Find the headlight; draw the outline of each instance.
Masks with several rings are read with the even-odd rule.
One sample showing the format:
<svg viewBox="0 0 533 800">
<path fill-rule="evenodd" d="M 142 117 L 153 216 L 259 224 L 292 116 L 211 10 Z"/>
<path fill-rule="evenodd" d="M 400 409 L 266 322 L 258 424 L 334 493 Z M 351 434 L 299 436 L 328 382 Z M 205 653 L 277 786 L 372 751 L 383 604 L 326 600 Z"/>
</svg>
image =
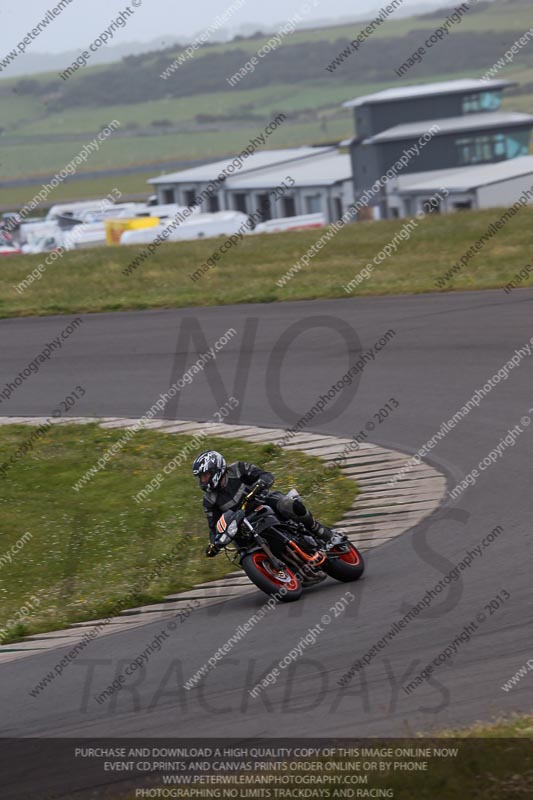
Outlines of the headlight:
<svg viewBox="0 0 533 800">
<path fill-rule="evenodd" d="M 230 540 L 226 532 L 225 534 L 220 535 L 218 539 L 218 544 L 222 546 L 228 543 Z"/>
<path fill-rule="evenodd" d="M 238 525 L 236 520 L 234 520 L 229 526 L 226 533 L 229 538 L 233 538 L 237 533 L 238 529 Z"/>
</svg>

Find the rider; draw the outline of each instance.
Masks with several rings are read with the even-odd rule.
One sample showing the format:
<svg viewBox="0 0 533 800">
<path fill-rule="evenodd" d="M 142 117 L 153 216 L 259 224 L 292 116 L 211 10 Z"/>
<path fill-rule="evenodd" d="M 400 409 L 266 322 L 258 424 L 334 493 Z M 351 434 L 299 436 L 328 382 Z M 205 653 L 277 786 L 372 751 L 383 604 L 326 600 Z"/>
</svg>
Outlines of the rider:
<svg viewBox="0 0 533 800">
<path fill-rule="evenodd" d="M 206 550 L 206 556 L 211 557 L 218 553 L 215 545 L 216 533 L 216 525 L 223 512 L 238 510 L 244 498 L 253 488 L 257 488 L 256 497 L 271 507 L 280 518 L 295 520 L 303 524 L 306 529 L 325 544 L 332 544 L 339 535 L 317 521 L 298 496 L 289 496 L 277 491 L 272 492 L 268 491 L 276 479 L 274 475 L 250 463 L 239 461 L 229 465 L 219 452 L 210 450 L 202 453 L 195 459 L 192 469 L 193 475 L 199 479 L 199 487 L 205 492 L 203 507 L 208 519 L 210 543 Z"/>
</svg>

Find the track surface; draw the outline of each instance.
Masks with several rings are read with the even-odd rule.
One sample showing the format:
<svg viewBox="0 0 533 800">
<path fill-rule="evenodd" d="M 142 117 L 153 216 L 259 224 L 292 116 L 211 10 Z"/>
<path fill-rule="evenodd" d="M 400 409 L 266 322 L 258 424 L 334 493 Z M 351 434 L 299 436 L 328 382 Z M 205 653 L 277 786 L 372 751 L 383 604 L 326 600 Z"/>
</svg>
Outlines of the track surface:
<svg viewBox="0 0 533 800">
<path fill-rule="evenodd" d="M 62 650 L 0 665 L 2 693 L 0 733 L 4 736 L 353 736 L 396 735 L 463 724 L 504 712 L 532 710 L 533 677 L 526 677 L 507 694 L 500 687 L 532 655 L 531 542 L 533 495 L 531 490 L 532 426 L 460 499 L 445 506 L 463 511 L 433 522 L 425 532 L 416 529 L 370 554 L 365 580 L 350 586 L 329 581 L 294 605 L 281 607 L 255 627 L 196 689 L 185 691 L 181 686 L 263 602 L 260 593 L 195 613 L 151 660 L 143 676 L 118 694 L 115 702 L 99 705 L 93 699 L 161 630 L 161 623 L 94 641 L 84 655 L 36 699 L 27 693 L 63 655 Z M 74 414 L 139 417 L 197 357 L 183 346 L 175 359 L 178 331 L 195 319 L 210 345 L 232 325 L 239 333 L 219 354 L 216 363 L 227 388 L 214 397 L 206 373 L 198 376 L 171 411 L 176 418 L 209 419 L 229 392 L 241 399 L 241 415 L 228 421 L 278 426 L 294 423 L 358 358 L 335 333 L 314 323 L 314 317 L 342 320 L 356 330 L 365 352 L 391 328 L 397 335 L 365 368 L 359 385 L 344 390 L 342 400 L 348 404 L 337 418 L 317 417 L 310 430 L 349 435 L 359 432 L 391 396 L 402 404 L 368 439 L 410 453 L 427 441 L 533 334 L 533 292 L 525 290 L 507 297 L 502 291 L 87 316 L 79 330 L 0 409 L 2 415 L 46 415 L 79 383 L 87 392 Z M 533 405 L 533 360 L 529 357 L 433 450 L 432 462 L 449 476 L 452 487 L 485 457 Z M 405 612 L 403 604 L 414 604 L 498 524 L 505 531 L 462 575 L 462 580 L 440 594 L 428 611 L 412 622 L 343 690 L 336 682 Z M 1 320 L 0 390 L 68 324 L 69 318 Z M 358 598 L 278 680 L 254 701 L 247 692 L 284 657 L 349 588 Z M 512 596 L 430 680 L 408 696 L 401 687 L 448 645 L 502 588 Z M 307 321 L 308 331 L 294 339 L 280 372 L 284 400 L 294 412 L 281 418 L 275 400 L 265 392 L 267 366 L 279 360 L 279 338 L 295 321 Z M 244 324 L 250 317 L 257 321 L 256 338 Z M 267 377 L 272 387 L 275 371 Z"/>
</svg>

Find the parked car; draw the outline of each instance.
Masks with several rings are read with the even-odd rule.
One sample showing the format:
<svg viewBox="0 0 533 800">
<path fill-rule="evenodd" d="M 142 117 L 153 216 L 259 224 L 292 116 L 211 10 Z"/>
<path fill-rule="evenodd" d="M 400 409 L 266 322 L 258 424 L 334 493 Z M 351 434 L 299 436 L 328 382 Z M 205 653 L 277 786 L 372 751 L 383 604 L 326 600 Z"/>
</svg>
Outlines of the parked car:
<svg viewBox="0 0 533 800">
<path fill-rule="evenodd" d="M 4 256 L 17 255 L 22 254 L 22 250 L 17 246 L 0 243 L 0 256 Z"/>
<path fill-rule="evenodd" d="M 46 252 L 50 252 L 56 250 L 63 245 L 63 237 L 58 233 L 54 234 L 48 234 L 32 239 L 31 243 L 29 243 L 22 245 L 22 252 L 25 254 L 33 254 Z"/>
</svg>

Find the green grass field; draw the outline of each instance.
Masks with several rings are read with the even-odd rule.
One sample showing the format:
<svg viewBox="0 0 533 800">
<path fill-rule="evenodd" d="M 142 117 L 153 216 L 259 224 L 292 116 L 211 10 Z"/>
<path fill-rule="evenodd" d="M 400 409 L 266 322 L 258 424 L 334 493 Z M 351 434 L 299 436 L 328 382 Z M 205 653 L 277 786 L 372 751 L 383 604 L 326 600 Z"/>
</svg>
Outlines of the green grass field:
<svg viewBox="0 0 533 800">
<path fill-rule="evenodd" d="M 26 623 L 11 627 L 3 642 L 15 641 L 30 633 L 56 629 L 77 621 L 105 617 L 110 610 L 159 600 L 167 594 L 222 575 L 234 570 L 222 553 L 217 559 L 205 559 L 204 552 L 208 539 L 201 494 L 190 472 L 190 458 L 165 480 L 161 488 L 139 504 L 132 499 L 192 438 L 142 430 L 129 440 L 121 452 L 78 493 L 71 487 L 125 432 L 101 429 L 96 425 L 51 427 L 32 449 L 1 478 L 2 533 L 1 556 L 26 534 L 32 535 L 10 565 L 0 569 L 0 631 L 32 597 L 37 597 L 36 612 L 26 618 Z M 205 446 L 222 449 L 229 461 L 250 460 L 276 474 L 279 489 L 298 486 L 304 497 L 315 479 L 324 475 L 321 460 L 278 448 L 212 438 Z M 351 506 L 357 490 L 355 484 L 335 471 L 324 478 L 323 491 L 311 499 L 317 517 L 332 525 Z M 1 461 L 6 461 L 31 435 L 31 426 L 4 426 L 0 428 Z M 142 591 L 131 592 L 165 555 L 178 545 L 180 549 L 170 565 Z"/>
<path fill-rule="evenodd" d="M 100 144 L 99 150 L 92 153 L 85 169 L 79 169 L 80 173 L 148 164 L 153 164 L 153 173 L 145 175 L 147 180 L 160 174 L 159 162 L 177 160 L 211 160 L 243 149 L 254 138 L 261 134 L 271 118 L 265 118 L 262 122 L 248 121 L 234 128 L 217 130 L 216 125 L 207 126 L 210 130 L 200 129 L 193 133 L 181 132 L 146 136 L 142 135 L 112 136 Z M 7 164 L 4 179 L 56 174 L 78 154 L 97 134 L 93 128 L 83 140 L 29 142 L 22 135 L 18 144 L 7 144 L 2 148 Z M 352 124 L 350 115 L 345 110 L 339 118 L 328 119 L 324 129 L 322 119 L 297 121 L 282 125 L 269 139 L 271 149 L 300 146 L 307 143 L 312 144 L 330 143 L 348 137 Z M 16 209 L 15 197 L 10 195 L 11 189 L 2 189 L 1 205 L 11 205 Z M 106 121 L 110 122 L 121 118 L 110 115 Z M 27 200 L 33 196 L 28 190 Z M 36 178 L 35 187 L 41 183 Z M 109 181 L 119 180 L 110 176 Z M 51 197 L 56 200 L 55 191 Z"/>
<path fill-rule="evenodd" d="M 268 141 L 268 146 L 276 149 L 344 140 L 354 134 L 352 111 L 342 108 L 342 102 L 356 95 L 376 92 L 388 87 L 385 83 L 362 84 L 352 88 L 326 81 L 320 85 L 278 85 L 230 93 L 216 93 L 144 103 L 67 111 L 50 116 L 43 116 L 40 109 L 35 109 L 35 120 L 29 112 L 27 122 L 20 122 L 20 115 L 32 105 L 30 99 L 13 97 L 0 98 L 8 121 L 6 136 L 19 138 L 17 143 L 4 143 L 3 152 L 7 155 L 2 175 L 5 180 L 35 176 L 35 182 L 28 186 L 4 188 L 1 195 L 1 205 L 16 211 L 43 188 L 38 176 L 52 175 L 61 168 L 95 137 L 100 129 L 115 118 L 122 124 L 116 135 L 105 141 L 80 172 L 131 167 L 142 164 L 153 165 L 151 171 L 137 175 L 123 175 L 83 180 L 69 179 L 56 188 L 51 196 L 51 202 L 106 196 L 115 185 L 123 192 L 151 192 L 146 180 L 172 170 L 160 166 L 161 161 L 222 158 L 238 150 L 261 131 L 265 124 L 279 112 L 287 113 L 289 118 Z M 199 127 L 195 121 L 196 114 L 233 115 L 244 106 L 251 106 L 251 112 L 264 121 L 244 121 L 222 131 L 216 122 Z M 533 93 L 504 98 L 503 109 L 533 113 Z M 159 133 L 154 129 L 146 136 L 151 121 L 164 118 L 191 131 Z M 533 81 L 533 71 L 518 67 L 504 75 L 523 84 Z M 472 72 L 456 72 L 441 76 L 442 80 L 472 76 Z M 143 135 L 132 129 L 126 138 L 120 135 L 131 123 L 139 125 Z M 41 136 L 48 140 L 36 144 L 29 136 Z M 316 119 L 309 119 L 310 112 L 316 112 Z"/>
<path fill-rule="evenodd" d="M 164 244 L 131 275 L 125 276 L 122 271 L 143 250 L 140 246 L 71 251 L 44 272 L 41 278 L 19 295 L 15 287 L 44 260 L 43 255 L 4 258 L 0 272 L 0 316 L 4 317 L 215 305 L 348 297 L 343 287 L 365 268 L 402 228 L 406 221 L 396 220 L 351 225 L 341 231 L 297 274 L 282 289 L 276 284 L 323 234 L 325 230 L 251 236 L 244 237 L 242 243 L 223 255 L 216 266 L 194 282 L 190 277 L 220 246 L 222 239 Z M 431 292 L 436 290 L 435 281 L 449 270 L 504 211 L 466 212 L 424 219 L 392 257 L 386 259 L 350 296 Z M 468 290 L 504 287 L 531 259 L 531 231 L 533 208 L 528 207 L 519 214 L 445 286 L 446 290 Z M 521 286 L 533 284 L 530 276 Z"/>
<path fill-rule="evenodd" d="M 158 173 L 158 169 L 154 168 L 154 171 L 114 176 L 80 179 L 75 177 L 60 184 L 53 192 L 53 203 L 50 199 L 50 204 L 75 201 L 82 199 L 103 199 L 115 188 L 120 190 L 124 198 L 134 195 L 138 195 L 145 199 L 152 194 L 152 187 L 148 185 L 146 181 Z M 42 189 L 42 183 L 13 187 L 6 191 L 2 192 L 1 199 L 2 203 L 8 196 L 11 209 L 21 208 L 33 198 Z M 43 206 L 43 214 L 47 211 Z"/>
</svg>

